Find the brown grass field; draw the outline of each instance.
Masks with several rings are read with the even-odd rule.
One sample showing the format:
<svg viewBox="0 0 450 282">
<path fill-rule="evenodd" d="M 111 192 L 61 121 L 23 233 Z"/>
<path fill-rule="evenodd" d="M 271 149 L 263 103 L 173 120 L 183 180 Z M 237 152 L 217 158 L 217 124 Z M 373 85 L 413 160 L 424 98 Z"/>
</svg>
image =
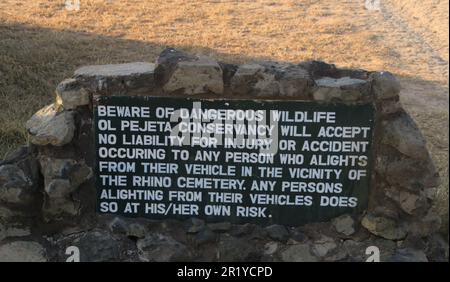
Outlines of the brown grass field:
<svg viewBox="0 0 450 282">
<path fill-rule="evenodd" d="M 54 99 L 54 90 L 58 82 L 71 75 L 77 67 L 88 64 L 100 64 L 136 61 L 153 61 L 164 48 L 169 46 L 231 62 L 243 62 L 266 59 L 295 62 L 308 59 L 316 59 L 334 63 L 338 66 L 390 71 L 398 76 L 403 87 L 401 99 L 405 107 L 416 120 L 428 141 L 429 147 L 443 180 L 439 190 L 439 201 L 437 205 L 446 222 L 444 229 L 448 231 L 448 170 L 449 86 L 448 82 L 449 40 L 449 0 L 381 0 L 381 11 L 365 10 L 364 0 L 312 0 L 192 1 L 80 0 L 80 11 L 68 11 L 63 0 L 0 0 L 0 159 L 28 138 L 23 125 L 34 112 Z"/>
</svg>

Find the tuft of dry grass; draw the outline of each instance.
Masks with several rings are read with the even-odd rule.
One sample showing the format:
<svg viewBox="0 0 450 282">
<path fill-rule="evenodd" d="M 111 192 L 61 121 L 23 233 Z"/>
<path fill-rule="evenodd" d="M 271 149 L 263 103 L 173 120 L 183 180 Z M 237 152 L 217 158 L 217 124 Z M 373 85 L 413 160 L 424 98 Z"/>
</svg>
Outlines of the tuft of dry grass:
<svg viewBox="0 0 450 282">
<path fill-rule="evenodd" d="M 65 7 L 65 0 L 0 0 L 0 158 L 27 139 L 23 124 L 37 110 L 54 99 L 54 90 L 58 82 L 72 74 L 73 70 L 82 65 L 115 63 L 135 61 L 153 61 L 165 46 L 172 46 L 193 53 L 199 53 L 230 62 L 239 63 L 262 59 L 296 62 L 308 59 L 316 59 L 334 63 L 341 67 L 363 68 L 369 70 L 388 70 L 400 77 L 403 89 L 401 98 L 406 108 L 415 118 L 427 139 L 433 156 L 443 178 L 439 196 L 441 214 L 447 213 L 448 224 L 448 0 L 424 0 L 417 3 L 406 0 L 382 0 L 382 11 L 369 11 L 364 8 L 364 0 L 281 0 L 277 1 L 263 0 L 158 1 L 124 0 L 80 0 L 80 11 L 68 11 Z"/>
</svg>

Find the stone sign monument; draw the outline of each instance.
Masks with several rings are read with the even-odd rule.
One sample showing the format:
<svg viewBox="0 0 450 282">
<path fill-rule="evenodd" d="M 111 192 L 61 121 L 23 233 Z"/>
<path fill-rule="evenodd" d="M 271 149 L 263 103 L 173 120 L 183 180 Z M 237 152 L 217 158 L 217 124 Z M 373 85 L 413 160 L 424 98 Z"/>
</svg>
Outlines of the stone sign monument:
<svg viewBox="0 0 450 282">
<path fill-rule="evenodd" d="M 296 64 L 264 61 L 234 65 L 168 48 L 163 51 L 154 64 L 144 62 L 82 67 L 56 87 L 56 102 L 38 111 L 26 124 L 29 135 L 29 144 L 8 155 L 0 164 L 0 260 L 66 261 L 68 248 L 77 247 L 82 261 L 366 261 L 366 248 L 376 246 L 382 261 L 431 261 L 448 260 L 448 245 L 438 233 L 441 219 L 433 212 L 432 205 L 439 178 L 426 147 L 425 140 L 414 122 L 401 106 L 399 99 L 400 85 L 391 73 L 337 68 L 321 61 L 307 61 Z"/>
</svg>

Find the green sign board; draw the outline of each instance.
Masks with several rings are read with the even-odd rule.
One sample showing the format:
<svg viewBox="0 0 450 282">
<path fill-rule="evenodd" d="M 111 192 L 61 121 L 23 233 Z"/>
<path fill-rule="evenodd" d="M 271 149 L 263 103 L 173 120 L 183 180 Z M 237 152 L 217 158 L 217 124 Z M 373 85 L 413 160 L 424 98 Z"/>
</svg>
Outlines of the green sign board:
<svg viewBox="0 0 450 282">
<path fill-rule="evenodd" d="M 372 141 L 374 122 L 374 107 L 370 104 L 357 105 L 321 104 L 313 102 L 274 100 L 214 100 L 190 98 L 156 97 L 128 97 L 113 96 L 97 98 L 95 111 L 97 209 L 99 213 L 119 214 L 124 216 L 160 219 L 168 218 L 183 219 L 194 217 L 202 218 L 208 221 L 228 221 L 236 223 L 284 224 L 294 226 L 309 222 L 324 221 L 345 213 L 358 213 L 366 208 L 371 180 Z"/>
</svg>

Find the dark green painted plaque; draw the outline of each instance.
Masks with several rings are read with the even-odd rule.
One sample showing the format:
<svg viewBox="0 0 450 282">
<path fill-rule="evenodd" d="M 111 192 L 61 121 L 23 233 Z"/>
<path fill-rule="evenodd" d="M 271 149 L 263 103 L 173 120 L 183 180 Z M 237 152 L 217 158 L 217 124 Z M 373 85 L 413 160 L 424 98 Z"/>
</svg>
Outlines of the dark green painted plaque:
<svg viewBox="0 0 450 282">
<path fill-rule="evenodd" d="M 236 223 L 284 224 L 294 226 L 309 222 L 324 221 L 345 213 L 359 213 L 367 207 L 368 195 L 371 181 L 372 145 L 374 121 L 374 109 L 372 104 L 353 105 L 333 104 L 321 104 L 314 102 L 275 100 L 213 100 L 189 98 L 155 97 L 97 97 L 94 112 L 95 119 L 97 212 L 158 219 L 170 218 L 181 219 L 197 217 L 212 221 L 228 221 Z"/>
</svg>

